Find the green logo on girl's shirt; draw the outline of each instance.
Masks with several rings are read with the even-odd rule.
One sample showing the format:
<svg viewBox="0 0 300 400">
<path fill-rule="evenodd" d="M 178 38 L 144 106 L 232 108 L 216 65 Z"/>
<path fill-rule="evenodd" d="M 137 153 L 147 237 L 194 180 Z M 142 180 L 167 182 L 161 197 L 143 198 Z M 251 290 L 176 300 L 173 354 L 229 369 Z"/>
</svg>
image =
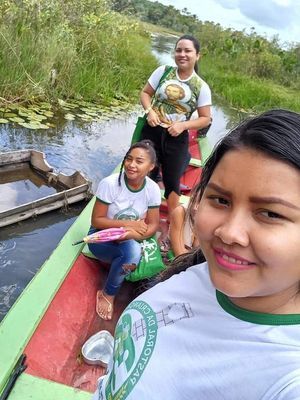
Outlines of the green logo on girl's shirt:
<svg viewBox="0 0 300 400">
<path fill-rule="evenodd" d="M 151 357 L 155 345 L 157 334 L 157 322 L 156 315 L 152 308 L 146 303 L 142 301 L 134 301 L 125 310 L 120 319 L 116 328 L 113 367 L 106 388 L 106 398 L 109 400 L 125 400 L 139 380 Z M 138 312 L 142 317 L 139 324 L 132 324 L 133 315 L 135 320 L 139 319 Z M 142 346 L 135 347 L 135 341 L 144 341 Z"/>
</svg>

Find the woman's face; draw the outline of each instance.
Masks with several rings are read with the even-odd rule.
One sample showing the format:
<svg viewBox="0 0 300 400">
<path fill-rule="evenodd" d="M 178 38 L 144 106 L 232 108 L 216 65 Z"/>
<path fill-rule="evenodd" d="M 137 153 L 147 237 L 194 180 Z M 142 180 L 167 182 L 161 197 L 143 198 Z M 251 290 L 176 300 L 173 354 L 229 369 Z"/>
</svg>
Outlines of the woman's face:
<svg viewBox="0 0 300 400">
<path fill-rule="evenodd" d="M 179 69 L 194 69 L 195 62 L 199 60 L 199 54 L 196 53 L 196 50 L 192 41 L 185 39 L 181 39 L 177 44 L 175 50 L 175 61 Z"/>
<path fill-rule="evenodd" d="M 279 298 L 283 299 L 298 293 L 300 277 L 300 171 L 287 164 L 250 149 L 245 148 L 240 150 L 234 150 L 225 154 L 217 166 L 205 190 L 195 215 L 195 229 L 201 244 L 203 252 L 208 262 L 211 279 L 216 288 L 232 298 L 248 298 L 255 297 L 255 301 L 265 301 L 266 297 Z"/>
<path fill-rule="evenodd" d="M 149 153 L 143 148 L 135 148 L 131 150 L 131 151 L 125 159 L 124 164 L 124 170 L 128 180 L 137 183 L 137 184 L 142 183 L 145 177 L 154 167 L 154 163 L 151 161 Z"/>
</svg>

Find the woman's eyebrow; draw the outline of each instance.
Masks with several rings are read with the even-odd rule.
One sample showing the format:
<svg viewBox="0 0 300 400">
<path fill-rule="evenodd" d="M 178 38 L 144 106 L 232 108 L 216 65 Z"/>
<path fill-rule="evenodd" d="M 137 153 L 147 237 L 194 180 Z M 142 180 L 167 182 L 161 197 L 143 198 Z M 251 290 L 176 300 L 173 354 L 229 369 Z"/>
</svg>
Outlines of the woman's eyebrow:
<svg viewBox="0 0 300 400">
<path fill-rule="evenodd" d="M 272 196 L 261 197 L 259 196 L 251 196 L 249 200 L 253 203 L 262 203 L 277 204 L 281 204 L 285 206 L 293 209 L 300 210 L 300 208 L 292 203 L 280 198 Z M 216 184 L 211 182 L 206 186 L 212 189 L 213 189 L 219 193 L 228 196 L 232 195 L 229 191 L 225 190 Z"/>
<path fill-rule="evenodd" d="M 276 204 L 280 204 L 293 209 L 300 210 L 300 208 L 297 206 L 283 199 L 276 197 L 271 196 L 269 197 L 262 197 L 257 196 L 253 197 L 250 197 L 250 201 L 253 203 L 263 203 Z"/>
<path fill-rule="evenodd" d="M 216 184 L 211 182 L 207 184 L 207 187 L 213 189 L 219 193 L 223 195 L 230 196 L 231 194 L 230 192 L 222 188 Z"/>
</svg>

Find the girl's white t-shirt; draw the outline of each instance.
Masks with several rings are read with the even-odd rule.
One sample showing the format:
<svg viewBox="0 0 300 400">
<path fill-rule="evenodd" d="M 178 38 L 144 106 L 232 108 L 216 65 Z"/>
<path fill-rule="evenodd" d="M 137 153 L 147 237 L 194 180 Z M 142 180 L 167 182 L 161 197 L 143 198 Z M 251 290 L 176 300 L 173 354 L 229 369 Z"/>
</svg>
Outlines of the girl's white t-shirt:
<svg viewBox="0 0 300 400">
<path fill-rule="evenodd" d="M 161 194 L 158 185 L 152 180 L 146 176 L 144 184 L 140 190 L 134 191 L 129 188 L 126 182 L 124 173 L 122 173 L 121 180 L 121 185 L 119 186 L 118 180 L 119 174 L 113 174 L 105 178 L 100 182 L 96 192 L 96 196 L 98 200 L 108 205 L 107 217 L 111 219 L 119 219 L 136 220 L 145 218 L 146 215 L 149 208 L 159 207 L 161 203 Z"/>
<path fill-rule="evenodd" d="M 293 400 L 300 399 L 300 315 L 290 316 L 271 316 L 274 324 L 263 314 L 258 314 L 237 308 L 223 295 L 216 292 L 209 278 L 208 265 L 204 263 L 192 267 L 145 292 L 137 298 L 125 309 L 118 322 L 115 333 L 114 357 L 109 366 L 109 373 L 100 380 L 99 387 L 92 399 L 146 400 L 156 398 L 166 400 Z"/>
</svg>

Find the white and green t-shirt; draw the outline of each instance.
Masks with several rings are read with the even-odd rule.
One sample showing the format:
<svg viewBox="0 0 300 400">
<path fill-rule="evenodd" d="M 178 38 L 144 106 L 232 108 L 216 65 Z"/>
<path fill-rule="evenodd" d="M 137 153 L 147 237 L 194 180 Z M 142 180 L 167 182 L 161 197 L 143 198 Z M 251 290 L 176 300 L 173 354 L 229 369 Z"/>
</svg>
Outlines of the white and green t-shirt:
<svg viewBox="0 0 300 400">
<path fill-rule="evenodd" d="M 116 327 L 114 355 L 109 367 L 109 373 L 100 380 L 98 389 L 93 398 L 97 400 L 145 400 L 152 399 L 175 400 L 300 400 L 300 315 L 272 315 L 250 312 L 237 307 L 224 295 L 216 291 L 210 281 L 207 264 L 194 266 L 145 292 L 130 304 L 122 314 Z"/>
<path fill-rule="evenodd" d="M 161 194 L 158 185 L 148 177 L 146 177 L 143 185 L 139 190 L 135 191 L 129 188 L 127 184 L 124 172 L 121 177 L 121 186 L 119 186 L 118 181 L 119 174 L 113 174 L 105 178 L 100 182 L 96 192 L 96 196 L 98 200 L 108 205 L 107 217 L 111 219 L 118 219 L 137 220 L 145 217 L 149 208 L 159 207 L 161 202 Z"/>
<path fill-rule="evenodd" d="M 161 122 L 166 123 L 189 120 L 192 114 L 197 108 L 209 105 L 211 105 L 211 92 L 209 87 L 205 81 L 193 71 L 191 76 L 184 80 L 180 79 L 176 67 L 171 68 L 163 65 L 159 67 L 153 72 L 148 81 L 150 85 L 155 91 L 152 107 L 159 116 Z M 166 77 L 161 81 L 162 76 L 168 67 L 169 71 Z"/>
</svg>

